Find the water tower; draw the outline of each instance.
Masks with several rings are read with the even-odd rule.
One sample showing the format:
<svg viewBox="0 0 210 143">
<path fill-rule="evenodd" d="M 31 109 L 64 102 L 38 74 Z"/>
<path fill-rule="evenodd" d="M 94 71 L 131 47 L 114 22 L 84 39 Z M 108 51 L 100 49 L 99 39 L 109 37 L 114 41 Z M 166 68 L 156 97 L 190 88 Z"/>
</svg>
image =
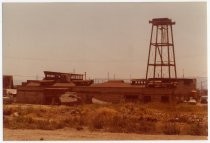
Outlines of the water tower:
<svg viewBox="0 0 210 143">
<path fill-rule="evenodd" d="M 173 26 L 176 23 L 171 21 L 173 20 L 166 18 L 155 18 L 148 22 L 152 24 L 152 25 L 150 41 L 148 58 L 146 74 L 146 80 L 151 79 L 166 79 L 172 79 L 177 78 L 176 66 L 175 57 L 174 45 L 172 24 Z"/>
</svg>

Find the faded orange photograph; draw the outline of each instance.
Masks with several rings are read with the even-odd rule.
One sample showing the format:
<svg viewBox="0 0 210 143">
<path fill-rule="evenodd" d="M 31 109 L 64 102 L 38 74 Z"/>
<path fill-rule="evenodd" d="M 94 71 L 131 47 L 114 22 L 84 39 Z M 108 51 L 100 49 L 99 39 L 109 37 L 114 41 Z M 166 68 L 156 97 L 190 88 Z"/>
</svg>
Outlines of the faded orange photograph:
<svg viewBox="0 0 210 143">
<path fill-rule="evenodd" d="M 121 140 L 136 140 L 140 141 L 149 140 L 208 140 L 208 106 L 207 49 L 207 2 L 102 2 L 65 2 L 26 3 L 2 2 L 2 45 L 3 117 L 3 141 L 52 141 Z"/>
</svg>

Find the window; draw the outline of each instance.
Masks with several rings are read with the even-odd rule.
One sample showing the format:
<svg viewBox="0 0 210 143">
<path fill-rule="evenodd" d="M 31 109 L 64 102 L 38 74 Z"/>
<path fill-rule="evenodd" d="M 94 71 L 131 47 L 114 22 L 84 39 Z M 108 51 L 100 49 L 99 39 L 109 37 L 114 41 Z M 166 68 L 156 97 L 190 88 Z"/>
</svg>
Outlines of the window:
<svg viewBox="0 0 210 143">
<path fill-rule="evenodd" d="M 163 103 L 169 102 L 169 96 L 161 96 L 161 102 L 165 102 Z"/>
<path fill-rule="evenodd" d="M 151 96 L 145 96 L 144 95 L 143 100 L 145 103 L 150 102 L 151 102 Z"/>
</svg>

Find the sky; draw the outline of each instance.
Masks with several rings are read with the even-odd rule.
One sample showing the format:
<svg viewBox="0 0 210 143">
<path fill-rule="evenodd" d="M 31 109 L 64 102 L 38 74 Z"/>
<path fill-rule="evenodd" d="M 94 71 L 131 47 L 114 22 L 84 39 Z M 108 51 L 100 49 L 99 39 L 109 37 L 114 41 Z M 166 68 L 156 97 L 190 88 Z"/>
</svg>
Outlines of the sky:
<svg viewBox="0 0 210 143">
<path fill-rule="evenodd" d="M 119 78 L 123 79 L 138 78 L 145 78 L 150 39 L 151 25 L 148 21 L 154 18 L 169 18 L 177 23 L 173 26 L 177 73 L 178 77 L 194 77 L 207 77 L 207 6 L 205 2 L 159 3 L 153 3 L 140 2 L 136 3 L 3 3 L 3 26 L 2 39 L 3 74 L 9 75 L 13 75 L 16 80 L 34 79 L 42 77 L 45 70 L 49 71 L 87 73 L 87 77 L 92 79 L 97 78 L 107 78 L 108 74 L 110 78 Z"/>
</svg>

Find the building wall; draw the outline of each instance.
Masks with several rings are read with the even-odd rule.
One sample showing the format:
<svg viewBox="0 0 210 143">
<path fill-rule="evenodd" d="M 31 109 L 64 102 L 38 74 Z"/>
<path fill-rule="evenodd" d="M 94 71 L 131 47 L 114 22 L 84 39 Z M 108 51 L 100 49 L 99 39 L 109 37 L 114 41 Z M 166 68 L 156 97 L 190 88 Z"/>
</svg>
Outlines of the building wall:
<svg viewBox="0 0 210 143">
<path fill-rule="evenodd" d="M 28 91 L 18 91 L 16 99 L 16 102 L 19 103 L 35 104 L 44 104 L 45 102 L 45 97 L 43 91 L 41 91 L 35 90 L 37 91 L 30 90 L 32 91 L 26 90 Z"/>
<path fill-rule="evenodd" d="M 89 100 L 93 97 L 95 98 L 103 101 L 115 103 L 123 101 L 138 101 L 147 102 L 148 99 L 151 102 L 176 102 L 177 96 L 180 96 L 180 94 L 187 97 L 192 89 L 191 88 L 187 89 L 186 88 L 180 89 L 177 92 L 177 89 L 173 88 L 151 88 L 131 87 L 125 87 L 121 88 L 113 87 L 87 87 L 85 88 L 81 88 L 77 90 L 78 95 L 82 98 L 83 101 Z"/>
<path fill-rule="evenodd" d="M 124 95 L 121 93 L 94 93 L 96 94 L 92 94 L 94 98 L 104 101 L 113 103 L 117 103 L 123 101 L 124 99 Z"/>
<path fill-rule="evenodd" d="M 95 99 L 101 100 L 106 102 L 115 103 L 124 102 L 122 101 L 129 102 L 144 102 L 142 103 L 151 102 L 175 102 L 176 100 L 175 96 L 173 96 L 170 94 L 160 94 L 156 95 L 148 94 L 142 95 L 144 94 L 126 94 L 118 93 L 120 94 L 112 93 L 82 93 L 84 94 L 79 93 L 78 96 L 81 97 L 83 102 L 86 103 L 90 103 L 92 98 L 97 98 Z M 148 100 L 149 97 L 149 102 Z"/>
<path fill-rule="evenodd" d="M 116 103 L 127 100 L 128 101 L 137 101 L 148 102 L 146 101 L 153 102 L 161 102 L 165 101 L 172 102 L 176 102 L 177 97 L 183 97 L 188 96 L 190 95 L 192 90 L 195 89 L 195 83 L 193 82 L 189 82 L 186 84 L 185 80 L 180 80 L 178 86 L 175 88 L 143 88 L 139 86 L 116 87 L 93 87 L 89 86 L 85 87 L 72 87 L 72 91 L 77 93 L 78 96 L 81 97 L 82 101 L 86 103 L 91 103 L 93 97 L 100 100 L 108 102 Z M 44 89 L 38 86 L 38 87 L 33 86 L 29 87 L 23 86 L 18 89 L 17 98 L 17 102 L 21 103 L 42 104 L 47 103 L 45 102 L 49 100 L 44 96 L 48 95 L 43 92 Z M 48 94 L 54 96 L 59 94 Z"/>
</svg>

